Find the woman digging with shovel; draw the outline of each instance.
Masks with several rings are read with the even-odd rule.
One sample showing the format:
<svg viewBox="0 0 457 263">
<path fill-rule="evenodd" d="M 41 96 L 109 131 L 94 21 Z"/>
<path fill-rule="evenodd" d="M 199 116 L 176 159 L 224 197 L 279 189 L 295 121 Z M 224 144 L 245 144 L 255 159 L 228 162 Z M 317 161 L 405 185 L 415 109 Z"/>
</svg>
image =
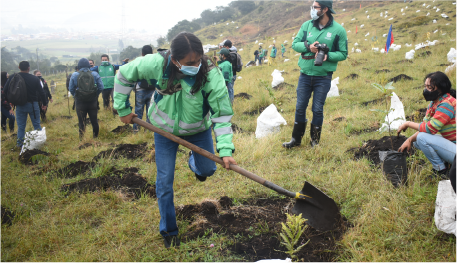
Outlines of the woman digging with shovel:
<svg viewBox="0 0 457 263">
<path fill-rule="evenodd" d="M 204 55 L 201 41 L 194 34 L 182 32 L 173 39 L 170 50 L 137 58 L 132 62 L 120 68 L 115 78 L 114 95 L 114 107 L 118 112 L 122 122 L 128 124 L 133 123 L 132 119 L 138 115 L 132 113 L 129 101 L 129 95 L 137 81 L 146 80 L 151 85 L 155 85 L 156 89 L 148 114 L 152 125 L 162 130 L 173 134 L 214 154 L 211 126 L 213 127 L 216 138 L 216 148 L 223 160 L 225 169 L 229 169 L 229 164 L 237 164 L 231 156 L 235 149 L 232 140 L 233 135 L 230 122 L 233 112 L 224 79 L 219 69 L 212 64 L 208 57 Z M 155 132 L 154 136 L 155 148 L 156 153 L 155 158 L 157 167 L 156 190 L 161 218 L 159 228 L 164 240 L 165 247 L 179 246 L 178 232 L 173 197 L 173 185 L 176 155 L 179 144 Z M 204 181 L 216 171 L 216 162 L 191 151 L 188 165 L 199 181 Z"/>
<path fill-rule="evenodd" d="M 434 176 L 439 176 L 443 179 L 449 179 L 449 168 L 445 163 L 452 164 L 456 154 L 456 100 L 455 98 L 456 94 L 455 90 L 451 89 L 452 85 L 448 77 L 442 72 L 439 71 L 426 75 L 423 95 L 426 101 L 430 101 L 424 120 L 420 123 L 416 123 L 408 121 L 402 124 L 397 131 L 398 135 L 409 127 L 418 131 L 404 142 L 398 151 L 410 150 L 412 144 L 424 153 L 428 160 L 432 163 Z M 437 135 L 438 132 L 441 136 Z"/>
</svg>

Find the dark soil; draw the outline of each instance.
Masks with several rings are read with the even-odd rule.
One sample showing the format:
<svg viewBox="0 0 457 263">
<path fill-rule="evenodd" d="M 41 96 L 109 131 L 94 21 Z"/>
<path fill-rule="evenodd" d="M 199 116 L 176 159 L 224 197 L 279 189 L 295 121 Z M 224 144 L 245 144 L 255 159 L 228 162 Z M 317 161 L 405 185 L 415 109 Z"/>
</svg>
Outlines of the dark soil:
<svg viewBox="0 0 457 263">
<path fill-rule="evenodd" d="M 345 78 L 343 79 L 355 79 L 359 77 L 359 75 L 354 73 L 353 73 L 349 75 Z"/>
<path fill-rule="evenodd" d="M 3 224 L 12 225 L 12 220 L 14 219 L 15 215 L 15 214 L 8 209 L 2 206 L 1 207 L 1 223 Z"/>
<path fill-rule="evenodd" d="M 363 129 L 358 129 L 357 131 L 357 129 L 350 131 L 350 135 L 359 135 L 363 133 L 367 133 L 374 132 L 380 129 L 379 125 L 380 124 L 376 125 L 375 126 Z"/>
<path fill-rule="evenodd" d="M 340 122 L 347 119 L 344 117 L 339 117 L 332 120 L 335 121 Z"/>
<path fill-rule="evenodd" d="M 260 107 L 257 109 L 250 111 L 246 111 L 242 113 L 246 115 L 251 115 L 251 116 L 259 114 L 265 109 L 269 106 L 263 106 L 261 107 Z"/>
<path fill-rule="evenodd" d="M 91 146 L 93 144 L 89 143 L 86 143 L 78 147 L 79 150 L 81 150 Z"/>
<path fill-rule="evenodd" d="M 156 197 L 155 185 L 149 184 L 146 179 L 137 173 L 138 169 L 134 167 L 130 168 L 125 168 L 122 170 L 113 169 L 110 174 L 95 178 L 84 179 L 80 181 L 69 184 L 65 184 L 61 186 L 61 190 L 69 193 L 74 192 L 84 193 L 105 190 L 112 190 L 119 191 L 129 197 L 129 198 L 136 199 L 140 198 L 143 193 L 151 197 Z"/>
<path fill-rule="evenodd" d="M 382 102 L 386 101 L 385 100 L 385 98 L 378 98 L 380 99 L 371 100 L 373 101 L 362 102 L 361 104 L 365 106 L 368 106 L 370 104 L 376 104 Z"/>
<path fill-rule="evenodd" d="M 176 208 L 177 217 L 191 221 L 188 232 L 183 235 L 183 240 L 193 240 L 211 233 L 216 233 L 226 235 L 236 243 L 225 249 L 241 256 L 247 261 L 255 261 L 263 259 L 277 259 L 289 257 L 284 251 L 285 247 L 280 242 L 281 222 L 286 223 L 286 214 L 293 205 L 293 201 L 289 199 L 266 199 L 262 198 L 250 199 L 242 201 L 242 205 L 234 206 L 232 200 L 224 195 L 218 202 L 205 202 L 200 204 L 181 206 Z M 346 222 L 333 231 L 319 232 L 309 226 L 298 242 L 303 243 L 310 241 L 297 255 L 300 261 L 332 261 L 336 255 L 337 249 L 336 243 L 349 226 Z"/>
<path fill-rule="evenodd" d="M 101 152 L 96 156 L 93 159 L 95 162 L 102 158 L 108 157 L 110 158 L 117 159 L 123 157 L 129 159 L 135 159 L 141 157 L 143 157 L 146 151 L 148 150 L 147 143 L 143 143 L 141 144 L 121 144 L 119 145 L 115 148 L 109 149 Z"/>
<path fill-rule="evenodd" d="M 27 150 L 19 156 L 19 161 L 24 164 L 29 165 L 33 165 L 38 163 L 38 160 L 35 160 L 35 162 L 32 161 L 32 157 L 36 155 L 44 155 L 48 156 L 51 154 L 40 150 L 35 149 L 31 150 Z"/>
<path fill-rule="evenodd" d="M 421 52 L 418 54 L 416 55 L 419 57 L 424 57 L 428 56 L 432 54 L 432 52 L 427 50 L 428 51 Z"/>
<path fill-rule="evenodd" d="M 397 75 L 396 77 L 389 79 L 389 82 L 392 82 L 393 80 L 394 83 L 399 81 L 402 80 L 413 80 L 413 78 L 404 74 L 399 74 L 401 75 Z"/>
<path fill-rule="evenodd" d="M 412 60 L 404 59 L 406 60 L 401 60 L 395 63 L 398 63 L 396 64 L 405 63 L 413 63 L 413 61 Z"/>
<path fill-rule="evenodd" d="M 379 151 L 387 151 L 392 149 L 391 145 L 390 136 L 385 136 L 378 140 L 369 140 L 365 142 L 363 146 L 359 148 L 351 148 L 346 152 L 353 152 L 356 160 L 363 158 L 364 156 L 368 159 L 372 161 L 376 165 L 381 164 L 379 157 Z M 404 142 L 408 138 L 401 135 L 399 136 L 392 136 L 393 143 L 394 149 L 392 150 L 397 150 Z M 411 152 L 405 154 L 409 155 L 413 153 L 414 149 L 412 148 Z"/>
<path fill-rule="evenodd" d="M 390 70 L 386 69 L 382 69 L 380 70 L 376 70 L 375 73 L 377 74 L 383 72 L 390 72 Z"/>
<path fill-rule="evenodd" d="M 299 70 L 299 69 L 293 69 L 292 72 L 300 71 Z"/>
<path fill-rule="evenodd" d="M 128 132 L 132 132 L 133 130 L 133 128 L 129 125 L 131 124 L 127 124 L 123 126 L 119 126 L 111 131 L 111 132 L 120 134 L 123 133 Z"/>
<path fill-rule="evenodd" d="M 441 64 L 436 66 L 450 66 L 454 64 L 455 63 L 448 63 L 446 64 Z"/>
<path fill-rule="evenodd" d="M 421 122 L 425 116 L 427 108 L 421 108 L 423 109 L 416 110 L 415 113 L 409 116 L 406 116 L 406 120 L 409 121 L 417 122 Z"/>
<path fill-rule="evenodd" d="M 243 133 L 243 130 L 234 123 L 233 122 L 231 127 L 233 132 L 236 133 Z"/>
<path fill-rule="evenodd" d="M 57 176 L 67 178 L 71 178 L 75 177 L 80 174 L 83 174 L 87 172 L 97 164 L 94 162 L 90 162 L 78 161 L 74 163 L 72 163 L 56 171 L 55 172 Z"/>
<path fill-rule="evenodd" d="M 281 90 L 287 87 L 295 87 L 294 85 L 284 82 L 278 85 L 273 88 L 275 90 Z"/>
<path fill-rule="evenodd" d="M 68 119 L 72 119 L 74 117 L 72 116 L 60 116 L 60 118 Z"/>
<path fill-rule="evenodd" d="M 240 93 L 236 95 L 235 94 L 234 98 L 238 98 L 250 100 L 250 98 L 253 96 L 246 93 Z"/>
</svg>

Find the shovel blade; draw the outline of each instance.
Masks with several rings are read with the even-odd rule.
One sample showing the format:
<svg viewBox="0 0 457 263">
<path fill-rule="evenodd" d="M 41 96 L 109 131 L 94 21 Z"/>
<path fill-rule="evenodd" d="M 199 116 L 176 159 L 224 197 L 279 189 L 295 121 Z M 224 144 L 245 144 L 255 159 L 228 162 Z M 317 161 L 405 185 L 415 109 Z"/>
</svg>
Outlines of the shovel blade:
<svg viewBox="0 0 457 263">
<path fill-rule="evenodd" d="M 307 223 L 312 227 L 319 231 L 326 231 L 335 229 L 337 225 L 338 220 L 340 216 L 339 210 L 334 200 L 318 189 L 308 182 L 305 182 L 303 189 L 299 192 L 302 194 L 311 197 L 311 199 L 309 202 L 301 199 L 297 199 L 295 204 L 292 209 L 292 213 L 296 215 L 302 214 L 303 218 L 307 219 Z"/>
</svg>

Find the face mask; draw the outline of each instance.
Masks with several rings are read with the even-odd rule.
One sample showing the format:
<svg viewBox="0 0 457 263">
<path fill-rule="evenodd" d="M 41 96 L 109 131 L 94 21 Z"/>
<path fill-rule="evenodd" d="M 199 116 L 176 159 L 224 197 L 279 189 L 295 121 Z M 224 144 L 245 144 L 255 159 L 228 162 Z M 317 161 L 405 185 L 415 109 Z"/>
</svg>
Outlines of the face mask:
<svg viewBox="0 0 457 263">
<path fill-rule="evenodd" d="M 439 98 L 440 97 L 440 93 L 439 91 L 440 90 L 430 91 L 425 88 L 424 87 L 423 93 L 424 99 L 427 101 L 433 101 Z"/>
<path fill-rule="evenodd" d="M 180 66 L 181 66 L 180 71 L 184 74 L 188 76 L 194 76 L 198 73 L 201 66 L 201 62 L 198 67 L 190 66 L 183 66 L 177 61 Z"/>
<path fill-rule="evenodd" d="M 101 64 L 104 65 L 108 65 L 109 61 L 102 61 Z"/>
<path fill-rule="evenodd" d="M 315 20 L 319 19 L 320 15 L 319 17 L 317 9 L 313 9 L 313 7 L 310 11 L 311 18 L 314 20 Z"/>
<path fill-rule="evenodd" d="M 36 76 L 40 79 L 42 79 L 42 76 Z"/>
</svg>

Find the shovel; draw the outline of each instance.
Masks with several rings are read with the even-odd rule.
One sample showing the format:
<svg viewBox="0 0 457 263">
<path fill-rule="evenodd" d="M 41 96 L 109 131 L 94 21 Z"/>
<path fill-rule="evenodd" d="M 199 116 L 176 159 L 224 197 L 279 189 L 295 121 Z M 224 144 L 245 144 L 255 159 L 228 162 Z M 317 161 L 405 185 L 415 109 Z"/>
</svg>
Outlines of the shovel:
<svg viewBox="0 0 457 263">
<path fill-rule="evenodd" d="M 339 210 L 334 200 L 308 182 L 305 182 L 303 189 L 299 192 L 291 192 L 248 171 L 234 164 L 230 164 L 230 169 L 252 180 L 285 196 L 296 199 L 296 202 L 291 212 L 297 215 L 302 214 L 302 217 L 308 219 L 307 223 L 312 227 L 320 231 L 326 231 L 335 229 L 340 215 Z M 197 146 L 192 144 L 187 141 L 172 134 L 164 131 L 136 117 L 133 117 L 132 122 L 161 135 L 191 150 L 196 153 L 206 157 L 211 160 L 222 165 L 224 165 L 223 159 Z"/>
</svg>

